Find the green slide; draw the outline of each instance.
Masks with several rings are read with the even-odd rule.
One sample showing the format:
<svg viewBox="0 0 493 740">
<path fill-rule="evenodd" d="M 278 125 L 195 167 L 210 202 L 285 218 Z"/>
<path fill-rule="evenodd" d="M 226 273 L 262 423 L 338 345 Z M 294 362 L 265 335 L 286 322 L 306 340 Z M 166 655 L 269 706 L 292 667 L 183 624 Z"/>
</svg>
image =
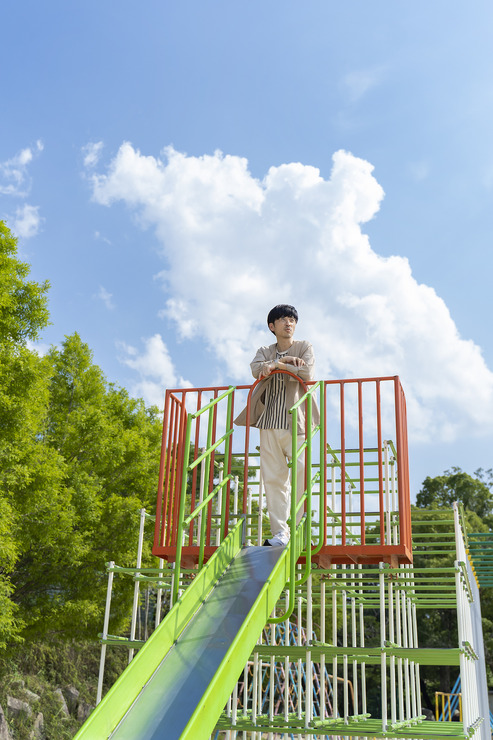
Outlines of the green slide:
<svg viewBox="0 0 493 740">
<path fill-rule="evenodd" d="M 237 526 L 197 576 L 75 736 L 74 740 L 102 740 L 109 737 L 118 740 L 168 740 L 209 738 L 239 676 L 290 575 L 290 549 L 294 546 L 298 556 L 301 549 L 299 536 L 285 548 L 273 547 L 241 547 L 241 526 Z"/>
</svg>

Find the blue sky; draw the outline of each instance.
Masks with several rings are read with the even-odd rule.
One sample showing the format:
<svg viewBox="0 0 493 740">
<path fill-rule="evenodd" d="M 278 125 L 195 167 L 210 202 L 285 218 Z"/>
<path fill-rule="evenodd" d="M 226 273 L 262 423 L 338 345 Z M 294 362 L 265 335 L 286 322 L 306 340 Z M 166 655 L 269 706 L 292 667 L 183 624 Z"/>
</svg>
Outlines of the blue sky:
<svg viewBox="0 0 493 740">
<path fill-rule="evenodd" d="M 493 344 L 491 334 L 491 219 L 493 195 L 493 8 L 489 2 L 418 2 L 308 0 L 156 2 L 18 2 L 3 8 L 0 59 L 2 114 L 0 118 L 0 215 L 18 235 L 20 252 L 37 280 L 50 279 L 51 325 L 44 334 L 41 345 L 59 344 L 64 336 L 78 330 L 109 379 L 152 401 L 160 398 L 165 385 L 248 382 L 248 362 L 258 345 L 271 341 L 264 324 L 267 311 L 276 302 L 294 302 L 302 317 L 296 334 L 314 342 L 320 377 L 356 377 L 385 374 L 401 375 L 410 408 L 411 468 L 414 494 L 423 478 L 457 464 L 469 472 L 493 466 Z"/>
</svg>

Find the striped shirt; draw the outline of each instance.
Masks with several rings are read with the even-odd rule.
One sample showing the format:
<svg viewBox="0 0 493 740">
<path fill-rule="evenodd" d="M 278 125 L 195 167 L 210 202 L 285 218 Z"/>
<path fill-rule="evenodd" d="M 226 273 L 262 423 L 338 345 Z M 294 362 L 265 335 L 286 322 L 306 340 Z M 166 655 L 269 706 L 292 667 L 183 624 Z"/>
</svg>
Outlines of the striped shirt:
<svg viewBox="0 0 493 740">
<path fill-rule="evenodd" d="M 286 398 L 285 379 L 283 375 L 276 373 L 271 378 L 266 388 L 266 395 L 265 408 L 257 423 L 258 429 L 289 429 L 286 403 Z M 276 361 L 281 360 L 286 356 L 288 351 L 282 353 L 276 352 Z"/>
</svg>

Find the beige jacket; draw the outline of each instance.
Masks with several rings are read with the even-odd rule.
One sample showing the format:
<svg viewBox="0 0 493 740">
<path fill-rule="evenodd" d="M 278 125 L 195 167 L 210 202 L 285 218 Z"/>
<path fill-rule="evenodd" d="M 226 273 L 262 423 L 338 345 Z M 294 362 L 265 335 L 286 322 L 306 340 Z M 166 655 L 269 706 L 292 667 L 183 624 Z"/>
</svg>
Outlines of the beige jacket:
<svg viewBox="0 0 493 740">
<path fill-rule="evenodd" d="M 299 377 L 306 382 L 314 379 L 314 355 L 312 346 L 309 342 L 301 340 L 294 340 L 289 350 L 288 355 L 302 358 L 306 364 L 300 367 L 288 366 L 290 372 Z M 266 376 L 256 387 L 252 395 L 250 411 L 250 426 L 256 426 L 259 419 L 265 408 L 265 395 L 266 385 L 270 382 L 270 378 Z M 276 357 L 276 343 L 269 346 L 264 346 L 259 348 L 250 366 L 254 378 L 257 380 L 265 364 L 275 361 Z M 287 408 L 290 409 L 305 393 L 303 385 L 296 379 L 285 374 Z M 305 403 L 298 408 L 297 420 L 298 434 L 305 434 Z M 240 426 L 246 426 L 246 407 L 233 422 Z M 315 426 L 319 423 L 319 413 L 317 405 L 313 401 L 312 406 L 312 421 Z M 292 415 L 288 413 L 288 423 L 291 430 Z"/>
</svg>

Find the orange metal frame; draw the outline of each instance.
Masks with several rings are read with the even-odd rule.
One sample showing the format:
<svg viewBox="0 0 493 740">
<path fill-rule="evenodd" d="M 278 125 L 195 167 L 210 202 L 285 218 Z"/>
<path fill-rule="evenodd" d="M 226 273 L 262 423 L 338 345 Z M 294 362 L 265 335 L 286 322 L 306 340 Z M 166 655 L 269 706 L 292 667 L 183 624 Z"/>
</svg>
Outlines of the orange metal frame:
<svg viewBox="0 0 493 740">
<path fill-rule="evenodd" d="M 398 376 L 376 378 L 327 380 L 322 385 L 325 402 L 328 390 L 338 389 L 339 404 L 340 484 L 341 511 L 338 515 L 341 524 L 338 544 L 330 544 L 327 538 L 328 520 L 327 505 L 320 513 L 323 518 L 324 540 L 315 545 L 312 559 L 323 568 L 335 563 L 370 563 L 387 562 L 393 565 L 412 562 L 411 528 L 406 407 L 404 393 Z M 228 387 L 203 387 L 166 390 L 153 553 L 170 561 L 174 561 L 176 554 L 179 501 L 182 484 L 187 407 L 194 407 L 193 413 L 202 409 L 204 393 L 215 400 Z M 393 382 L 395 448 L 397 454 L 398 542 L 384 542 L 384 499 L 382 419 L 382 386 Z M 376 423 L 378 482 L 378 495 L 380 542 L 372 545 L 367 542 L 366 528 L 375 521 L 365 516 L 364 403 L 373 385 L 376 413 Z M 355 387 L 357 400 L 357 446 L 356 455 L 358 459 L 360 527 L 357 545 L 348 540 L 346 532 L 351 519 L 346 508 L 346 475 L 349 465 L 346 444 L 346 424 L 347 420 L 346 397 L 349 388 L 353 393 Z M 241 512 L 246 515 L 250 437 L 250 429 L 247 425 L 245 433 L 245 471 Z M 328 503 L 327 475 L 329 466 L 326 453 L 320 461 L 320 485 L 322 500 Z M 206 560 L 217 548 L 211 537 L 212 502 L 208 507 L 206 539 L 204 553 Z M 183 545 L 182 553 L 185 565 L 192 565 L 198 560 L 199 543 Z M 192 439 L 193 449 L 193 462 L 199 456 L 200 416 L 195 419 Z M 197 505 L 196 498 L 198 466 L 193 469 L 191 481 L 191 511 Z M 208 494 L 214 488 L 214 451 L 204 493 Z M 248 391 L 247 415 L 249 411 L 251 395 L 257 382 L 249 386 L 238 386 L 234 391 Z M 327 420 L 322 418 L 320 432 L 323 436 L 323 449 L 327 450 Z M 230 475 L 233 451 L 230 445 L 229 460 L 224 460 L 224 475 Z M 217 409 L 215 405 L 213 421 L 213 441 L 216 441 Z M 230 480 L 224 489 L 227 497 L 226 510 L 229 512 Z M 234 392 L 230 419 L 225 420 L 230 429 L 234 416 Z M 221 539 L 227 535 L 228 522 L 224 522 Z M 192 525 L 190 525 L 190 542 L 192 538 Z M 327 402 L 324 406 L 327 415 Z"/>
</svg>

